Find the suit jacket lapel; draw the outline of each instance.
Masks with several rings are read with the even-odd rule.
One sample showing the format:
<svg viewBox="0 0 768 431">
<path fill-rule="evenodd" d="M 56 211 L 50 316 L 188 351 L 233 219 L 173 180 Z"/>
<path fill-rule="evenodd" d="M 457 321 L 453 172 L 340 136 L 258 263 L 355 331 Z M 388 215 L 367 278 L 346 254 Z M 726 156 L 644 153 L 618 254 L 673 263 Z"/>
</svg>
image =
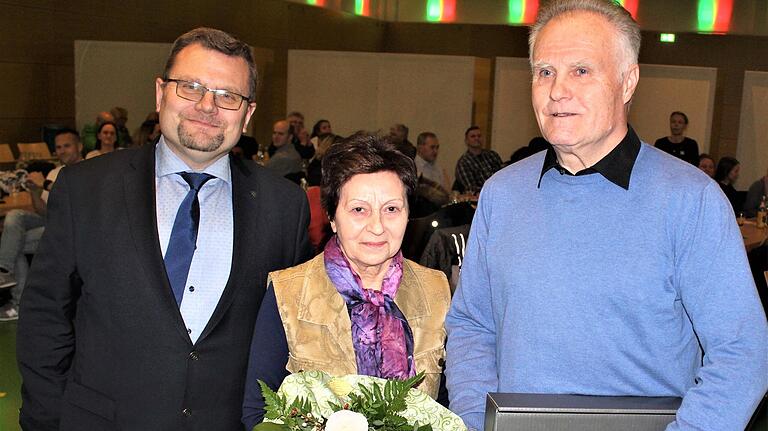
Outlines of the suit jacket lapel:
<svg viewBox="0 0 768 431">
<path fill-rule="evenodd" d="M 215 327 L 225 314 L 235 297 L 237 290 L 247 283 L 256 283 L 256 280 L 246 280 L 248 272 L 243 266 L 243 256 L 249 256 L 255 253 L 254 248 L 257 243 L 256 234 L 259 224 L 257 199 L 258 195 L 258 188 L 254 181 L 247 181 L 253 173 L 238 159 L 230 156 L 230 168 L 232 175 L 233 229 L 233 255 L 229 279 L 214 312 L 200 336 L 198 342 L 206 337 Z"/>
<path fill-rule="evenodd" d="M 176 303 L 168 280 L 160 246 L 157 227 L 155 177 L 155 145 L 148 145 L 136 152 L 124 177 L 124 186 L 126 201 L 126 207 L 132 239 L 148 283 L 155 291 L 157 295 L 161 316 L 171 316 L 181 336 L 191 344 L 182 316 Z"/>
</svg>

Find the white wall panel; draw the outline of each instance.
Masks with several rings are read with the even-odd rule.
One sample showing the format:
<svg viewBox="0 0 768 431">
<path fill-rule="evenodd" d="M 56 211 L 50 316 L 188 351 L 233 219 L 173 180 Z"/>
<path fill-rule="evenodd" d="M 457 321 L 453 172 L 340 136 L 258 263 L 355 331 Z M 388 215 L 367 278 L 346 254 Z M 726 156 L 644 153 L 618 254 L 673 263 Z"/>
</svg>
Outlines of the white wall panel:
<svg viewBox="0 0 768 431">
<path fill-rule="evenodd" d="M 686 135 L 698 142 L 700 152 L 709 152 L 711 127 L 713 112 L 717 73 L 715 68 L 641 64 L 640 69 L 640 79 L 632 103 L 629 120 L 641 138 L 652 145 L 658 138 L 669 135 L 669 116 L 671 112 L 678 111 L 685 112 L 689 119 Z"/>
<path fill-rule="evenodd" d="M 311 127 L 319 119 L 329 119 L 335 133 L 346 136 L 358 130 L 379 131 L 386 134 L 393 123 L 405 123 L 410 129 L 409 140 L 415 144 L 417 135 L 423 131 L 432 131 L 438 135 L 441 145 L 438 162 L 452 178 L 456 161 L 464 151 L 463 132 L 471 124 L 474 72 L 474 57 L 326 51 L 290 50 L 288 54 L 288 86 L 287 105 L 288 111 L 299 111 L 304 114 L 307 127 Z"/>
<path fill-rule="evenodd" d="M 768 120 L 768 72 L 745 71 L 737 152 L 736 157 L 741 163 L 740 179 L 737 183 L 736 188 L 745 190 L 755 181 L 766 174 L 768 167 Z"/>
<path fill-rule="evenodd" d="M 170 50 L 170 44 L 160 43 L 113 42 L 76 40 L 75 45 L 75 87 L 76 121 L 79 130 L 86 124 L 93 123 L 97 114 L 102 111 L 109 111 L 112 107 L 119 106 L 126 108 L 129 114 L 128 130 L 133 133 L 141 124 L 148 113 L 155 110 L 155 78 L 161 75 Z"/>
</svg>

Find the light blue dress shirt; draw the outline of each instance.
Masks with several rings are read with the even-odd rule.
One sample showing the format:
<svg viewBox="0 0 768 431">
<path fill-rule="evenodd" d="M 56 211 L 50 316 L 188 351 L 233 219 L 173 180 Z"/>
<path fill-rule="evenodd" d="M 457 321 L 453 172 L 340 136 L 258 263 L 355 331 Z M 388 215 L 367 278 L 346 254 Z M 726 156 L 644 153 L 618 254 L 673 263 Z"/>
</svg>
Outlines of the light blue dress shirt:
<svg viewBox="0 0 768 431">
<path fill-rule="evenodd" d="M 196 249 L 193 258 L 185 287 L 180 310 L 192 343 L 196 342 L 212 315 L 217 305 L 229 278 L 231 268 L 233 251 L 233 229 L 232 186 L 229 158 L 225 155 L 202 171 L 215 177 L 204 184 L 198 195 L 200 206 L 200 219 Z M 199 172 L 190 168 L 172 152 L 161 136 L 156 149 L 156 198 L 157 224 L 162 255 L 165 255 L 178 208 L 189 190 L 188 184 L 177 172 Z"/>
</svg>

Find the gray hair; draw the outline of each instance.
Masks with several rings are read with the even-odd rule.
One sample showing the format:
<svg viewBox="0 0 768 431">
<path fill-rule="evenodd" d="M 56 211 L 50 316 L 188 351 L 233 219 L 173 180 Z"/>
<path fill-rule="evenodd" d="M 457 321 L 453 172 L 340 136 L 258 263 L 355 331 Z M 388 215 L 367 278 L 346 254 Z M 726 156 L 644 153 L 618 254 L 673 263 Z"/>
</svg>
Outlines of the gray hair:
<svg viewBox="0 0 768 431">
<path fill-rule="evenodd" d="M 436 134 L 432 132 L 427 131 L 419 134 L 417 138 L 417 146 L 421 146 L 425 144 L 427 138 L 437 139 L 437 138 Z"/>
<path fill-rule="evenodd" d="M 529 36 L 529 61 L 533 67 L 533 54 L 538 34 L 548 22 L 562 15 L 577 12 L 588 12 L 596 14 L 606 19 L 617 30 L 624 55 L 625 69 L 631 65 L 638 63 L 638 59 L 641 41 L 640 28 L 629 13 L 616 0 L 550 0 L 539 10 L 536 21 L 531 28 Z"/>
</svg>

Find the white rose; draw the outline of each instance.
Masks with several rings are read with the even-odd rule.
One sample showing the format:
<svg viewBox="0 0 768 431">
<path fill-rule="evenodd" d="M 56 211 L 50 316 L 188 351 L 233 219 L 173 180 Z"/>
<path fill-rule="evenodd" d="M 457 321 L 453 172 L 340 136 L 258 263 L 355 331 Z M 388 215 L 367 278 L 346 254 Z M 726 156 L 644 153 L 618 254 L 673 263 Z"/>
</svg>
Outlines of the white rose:
<svg viewBox="0 0 768 431">
<path fill-rule="evenodd" d="M 346 410 L 342 410 L 332 413 L 327 421 L 325 428 L 326 431 L 368 431 L 368 422 L 365 416 L 359 413 Z"/>
</svg>

